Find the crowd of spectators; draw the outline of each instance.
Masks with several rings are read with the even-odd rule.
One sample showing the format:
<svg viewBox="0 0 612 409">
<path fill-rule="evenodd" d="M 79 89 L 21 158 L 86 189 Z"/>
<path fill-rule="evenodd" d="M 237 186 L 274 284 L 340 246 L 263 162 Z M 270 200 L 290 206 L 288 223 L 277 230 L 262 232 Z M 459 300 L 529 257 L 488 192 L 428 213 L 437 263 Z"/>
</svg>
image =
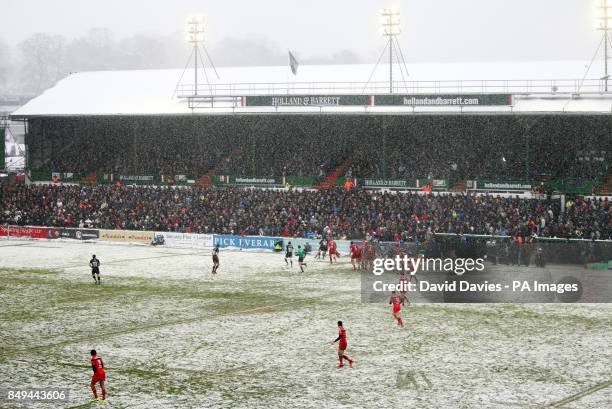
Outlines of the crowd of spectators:
<svg viewBox="0 0 612 409">
<path fill-rule="evenodd" d="M 30 121 L 30 134 L 29 155 L 34 170 L 46 170 L 54 172 L 71 172 L 85 175 L 93 171 L 104 173 L 147 175 L 174 175 L 201 176 L 224 158 L 229 157 L 234 148 L 228 139 L 219 137 L 219 128 L 238 135 L 239 130 L 230 128 L 231 123 L 222 122 L 219 118 L 176 118 L 170 119 L 162 117 L 140 118 L 103 117 L 94 119 L 80 119 L 76 120 L 64 119 L 55 121 L 35 120 Z"/>
<path fill-rule="evenodd" d="M 387 117 L 381 122 L 378 140 L 382 140 L 380 133 L 386 134 L 385 144 L 370 142 L 377 149 L 359 149 L 351 167 L 346 171 L 352 176 L 397 179 L 443 179 L 447 178 L 470 179 L 537 180 L 555 178 L 582 178 L 590 180 L 602 179 L 610 174 L 609 163 L 612 159 L 612 119 L 607 117 L 572 116 L 568 117 L 548 116 L 534 116 L 527 119 L 511 116 L 399 116 Z"/>
<path fill-rule="evenodd" d="M 370 177 L 394 179 L 432 178 L 533 180 L 555 178 L 577 178 L 605 180 L 610 173 L 609 165 L 612 148 L 612 119 L 608 116 L 569 115 L 557 116 L 535 115 L 527 117 L 502 115 L 272 115 L 153 117 L 134 118 L 120 117 L 85 119 L 32 119 L 29 125 L 29 143 L 30 161 L 34 168 L 54 171 L 87 173 L 93 170 L 129 174 L 168 175 L 185 174 L 196 178 L 216 167 L 217 174 L 236 176 L 306 176 L 321 178 L 340 163 L 348 162 L 346 174 L 355 177 Z"/>
<path fill-rule="evenodd" d="M 182 188 L 118 186 L 113 185 L 83 186 L 17 185 L 10 190 L 0 189 L 0 223 L 7 224 L 142 230 L 240 234 L 249 235 L 276 235 L 292 237 L 319 237 L 330 231 L 335 237 L 357 239 L 369 237 L 385 240 L 406 240 L 425 239 L 433 233 L 466 233 L 597 239 L 612 239 L 612 204 L 606 199 L 582 199 L 570 200 L 562 206 L 559 200 L 542 200 L 459 194 L 452 195 L 408 193 L 388 193 L 356 189 L 347 192 L 341 189 L 312 191 L 188 187 Z"/>
</svg>

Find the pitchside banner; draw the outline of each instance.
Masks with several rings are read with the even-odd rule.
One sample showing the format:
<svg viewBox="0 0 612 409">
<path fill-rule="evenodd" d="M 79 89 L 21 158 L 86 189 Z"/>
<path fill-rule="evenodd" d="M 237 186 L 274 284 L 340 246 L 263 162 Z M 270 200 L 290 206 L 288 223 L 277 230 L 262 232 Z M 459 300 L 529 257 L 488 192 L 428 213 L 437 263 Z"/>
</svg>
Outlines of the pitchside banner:
<svg viewBox="0 0 612 409">
<path fill-rule="evenodd" d="M 415 94 L 413 95 L 377 95 L 373 98 L 375 106 L 507 106 L 512 105 L 512 96 L 509 94 L 469 94 L 461 95 L 457 94 L 443 95 L 431 95 Z"/>
<path fill-rule="evenodd" d="M 213 235 L 213 244 L 222 247 L 231 247 L 245 249 L 259 249 L 274 250 L 274 246 L 277 241 L 283 242 L 283 238 L 279 237 L 255 236 L 246 236 L 224 235 Z"/>
<path fill-rule="evenodd" d="M 150 244 L 152 241 L 155 233 L 148 231 L 140 231 L 118 230 L 112 230 L 100 229 L 99 232 L 99 238 L 104 241 L 127 242 L 134 242 L 146 244 Z"/>
<path fill-rule="evenodd" d="M 155 236 L 163 236 L 165 241 L 165 245 L 169 246 L 186 247 L 190 248 L 207 247 L 212 247 L 213 243 L 213 235 L 209 234 L 181 233 L 177 232 L 154 232 Z"/>
<path fill-rule="evenodd" d="M 53 230 L 57 238 L 63 238 L 79 240 L 97 240 L 99 237 L 99 231 L 95 229 L 89 229 L 67 228 L 57 228 Z"/>
<path fill-rule="evenodd" d="M 268 106 L 272 107 L 287 106 L 312 106 L 316 107 L 327 106 L 362 106 L 369 105 L 369 96 L 365 95 L 288 95 L 284 96 L 248 96 L 244 97 L 244 106 Z"/>
<path fill-rule="evenodd" d="M 54 237 L 49 235 L 49 228 L 43 227 L 34 227 L 14 226 L 10 226 L 2 225 L 0 228 L 0 236 L 20 237 L 25 238 L 45 239 Z"/>
</svg>

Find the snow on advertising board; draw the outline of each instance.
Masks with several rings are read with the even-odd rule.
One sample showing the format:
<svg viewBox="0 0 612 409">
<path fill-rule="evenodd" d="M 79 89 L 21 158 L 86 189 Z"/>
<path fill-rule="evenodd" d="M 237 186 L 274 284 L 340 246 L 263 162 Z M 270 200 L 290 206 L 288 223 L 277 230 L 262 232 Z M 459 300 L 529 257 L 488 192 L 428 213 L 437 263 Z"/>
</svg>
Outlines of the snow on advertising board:
<svg viewBox="0 0 612 409">
<path fill-rule="evenodd" d="M 181 247 L 188 247 L 192 248 L 203 247 L 212 247 L 213 243 L 213 235 L 209 234 L 197 234 L 173 232 L 155 232 L 155 237 L 160 235 L 164 237 L 165 245 L 172 247 L 174 246 Z"/>
<path fill-rule="evenodd" d="M 112 230 L 103 229 L 99 230 L 99 239 L 103 241 L 126 242 L 133 242 L 150 244 L 152 241 L 155 233 L 148 231 L 140 231 L 118 230 Z"/>
<path fill-rule="evenodd" d="M 283 238 L 279 237 L 257 236 L 246 236 L 224 235 L 213 235 L 213 244 L 222 247 L 231 247 L 245 249 L 261 249 L 274 250 L 274 246 L 277 241 L 283 241 Z"/>
</svg>

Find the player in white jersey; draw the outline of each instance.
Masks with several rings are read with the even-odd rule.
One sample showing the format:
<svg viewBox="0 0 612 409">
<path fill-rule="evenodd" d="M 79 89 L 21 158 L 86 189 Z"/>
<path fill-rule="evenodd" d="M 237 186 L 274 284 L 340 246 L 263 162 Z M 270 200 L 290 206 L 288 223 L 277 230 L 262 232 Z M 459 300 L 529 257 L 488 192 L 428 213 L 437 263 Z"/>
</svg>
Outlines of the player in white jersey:
<svg viewBox="0 0 612 409">
<path fill-rule="evenodd" d="M 216 274 L 220 263 L 219 262 L 219 246 L 220 245 L 216 244 L 212 251 L 212 257 L 213 265 L 212 274 Z"/>
<path fill-rule="evenodd" d="M 287 243 L 285 250 L 286 250 L 285 257 L 285 261 L 288 266 L 290 262 L 291 268 L 293 265 L 293 256 L 294 248 L 290 241 Z"/>
</svg>

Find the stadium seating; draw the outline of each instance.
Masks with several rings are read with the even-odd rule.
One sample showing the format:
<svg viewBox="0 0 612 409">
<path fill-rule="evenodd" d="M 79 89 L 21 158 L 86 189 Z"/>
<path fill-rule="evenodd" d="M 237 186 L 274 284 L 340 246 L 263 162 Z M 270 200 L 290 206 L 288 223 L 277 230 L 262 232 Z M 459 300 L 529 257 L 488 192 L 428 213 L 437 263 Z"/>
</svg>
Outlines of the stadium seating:
<svg viewBox="0 0 612 409">
<path fill-rule="evenodd" d="M 29 147 L 31 168 L 51 171 L 88 173 L 93 171 L 132 174 L 170 175 L 185 174 L 197 179 L 213 169 L 220 175 L 247 176 L 309 176 L 321 180 L 338 165 L 348 162 L 344 173 L 353 177 L 400 178 L 496 179 L 515 180 L 544 180 L 552 178 L 576 178 L 605 181 L 610 174 L 609 165 L 612 148 L 612 119 L 608 116 L 568 115 L 535 115 L 527 117 L 504 115 L 405 115 L 401 116 L 351 115 L 276 115 L 260 116 L 236 115 L 231 116 L 155 117 L 117 117 L 85 119 L 31 119 L 29 133 Z"/>
<path fill-rule="evenodd" d="M 330 228 L 336 237 L 360 239 L 368 236 L 384 240 L 425 240 L 433 233 L 460 233 L 491 234 L 598 239 L 612 239 L 612 205 L 607 200 L 583 199 L 569 200 L 562 213 L 559 200 L 543 200 L 497 197 L 493 196 L 397 194 L 355 189 L 348 192 L 341 189 L 289 191 L 255 189 L 187 187 L 181 188 L 102 185 L 92 186 L 17 185 L 10 191 L 4 188 L 0 192 L 0 224 L 77 227 L 82 223 L 98 228 L 116 228 L 137 230 L 176 231 L 302 237 L 319 236 L 325 228 Z"/>
</svg>

